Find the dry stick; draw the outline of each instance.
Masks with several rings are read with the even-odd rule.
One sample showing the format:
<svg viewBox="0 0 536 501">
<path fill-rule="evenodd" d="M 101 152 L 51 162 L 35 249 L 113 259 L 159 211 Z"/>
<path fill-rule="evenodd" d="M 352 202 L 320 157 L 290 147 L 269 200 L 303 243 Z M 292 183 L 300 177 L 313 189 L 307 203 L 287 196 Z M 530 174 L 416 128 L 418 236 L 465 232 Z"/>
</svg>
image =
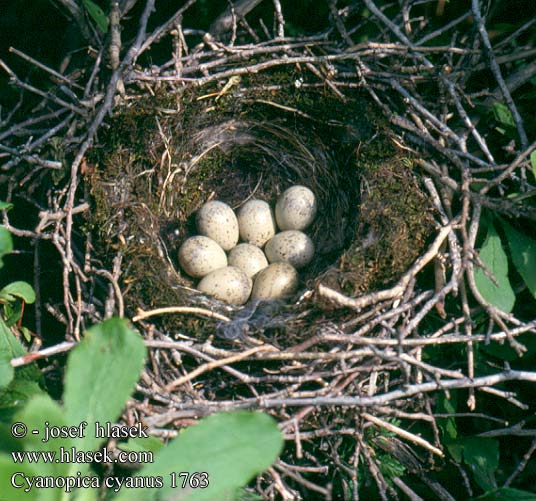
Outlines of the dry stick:
<svg viewBox="0 0 536 501">
<path fill-rule="evenodd" d="M 491 180 L 480 190 L 479 194 L 484 195 L 493 187 L 497 186 L 504 180 L 510 176 L 522 163 L 536 148 L 536 141 L 526 147 L 524 151 L 520 153 L 512 163 L 498 176 L 492 180 Z"/>
<path fill-rule="evenodd" d="M 18 50 L 11 46 L 8 51 L 18 56 L 50 74 L 56 78 L 72 86 L 77 88 L 83 90 L 83 87 L 78 84 L 62 74 L 56 71 L 22 52 Z"/>
<path fill-rule="evenodd" d="M 467 232 L 467 224 L 469 219 L 470 201 L 470 188 L 471 176 L 468 169 L 465 165 L 462 171 L 462 219 L 461 230 L 463 245 L 463 268 L 468 274 L 471 263 L 471 257 L 470 252 L 474 247 L 476 240 L 476 236 L 480 221 L 481 205 L 478 201 L 473 204 L 473 212 L 470 224 L 469 232 Z M 462 279 L 460 286 L 462 309 L 465 319 L 464 327 L 468 338 L 471 338 L 473 333 L 473 325 L 468 302 L 467 291 L 464 281 Z M 474 345 L 472 341 L 469 341 L 466 346 L 467 352 L 467 371 L 469 378 L 474 378 Z M 470 388 L 468 392 L 467 405 L 469 410 L 474 411 L 476 406 L 476 400 L 474 388 Z"/>
<path fill-rule="evenodd" d="M 40 351 L 29 353 L 25 355 L 11 359 L 10 363 L 13 368 L 18 367 L 26 365 L 40 359 L 46 358 L 50 356 L 69 351 L 78 344 L 75 342 L 63 342 L 54 346 L 40 350 Z"/>
<path fill-rule="evenodd" d="M 189 307 L 178 306 L 174 307 L 164 307 L 146 311 L 139 309 L 137 311 L 137 315 L 131 319 L 135 322 L 158 315 L 178 313 L 195 314 L 212 318 L 227 322 L 231 320 L 229 317 L 213 311 L 198 307 Z"/>
<path fill-rule="evenodd" d="M 284 38 L 284 28 L 285 22 L 282 11 L 281 4 L 279 0 L 273 0 L 275 12 L 275 17 L 277 21 L 277 37 L 281 39 Z"/>
<path fill-rule="evenodd" d="M 328 0 L 328 2 L 330 13 L 336 28 L 339 33 L 341 37 L 350 48 L 354 43 L 347 31 L 337 8 L 337 0 Z"/>
<path fill-rule="evenodd" d="M 425 448 L 440 457 L 445 457 L 442 451 L 420 437 L 409 432 L 401 428 L 379 418 L 367 413 L 361 413 L 361 416 L 380 427 L 381 427 L 406 439 L 420 446 Z"/>
<path fill-rule="evenodd" d="M 135 60 L 145 37 L 147 23 L 150 15 L 154 8 L 154 0 L 147 0 L 145 8 L 140 19 L 140 26 L 135 41 L 128 51 L 120 65 L 113 73 L 108 84 L 104 101 L 90 125 L 86 134 L 86 138 L 82 144 L 71 166 L 71 180 L 64 209 L 66 213 L 65 240 L 65 257 L 63 274 L 64 300 L 68 321 L 69 332 L 73 332 L 73 317 L 68 299 L 69 295 L 69 275 L 71 270 L 73 259 L 71 240 L 73 220 L 72 210 L 74 206 L 78 184 L 78 170 L 86 152 L 92 144 L 96 133 L 106 115 L 113 105 L 113 101 L 117 88 L 117 84 L 126 68 Z M 75 336 L 80 333 L 74 332 Z"/>
<path fill-rule="evenodd" d="M 225 10 L 212 24 L 209 31 L 213 34 L 218 34 L 229 30 L 233 27 L 236 17 L 241 18 L 245 16 L 259 4 L 263 0 L 239 0 Z"/>
<path fill-rule="evenodd" d="M 323 499 L 329 499 L 330 494 L 330 490 L 319 486 L 310 481 L 305 479 L 297 472 L 293 471 L 287 467 L 278 460 L 275 464 L 275 468 L 276 468 L 286 475 L 310 490 L 320 493 L 323 497 Z"/>
<path fill-rule="evenodd" d="M 169 392 L 202 374 L 213 369 L 236 362 L 240 361 L 258 352 L 263 351 L 273 350 L 273 348 L 269 346 L 264 345 L 255 347 L 224 359 L 213 361 L 197 367 L 196 369 L 166 385 L 165 389 Z"/>
<path fill-rule="evenodd" d="M 395 485 L 411 500 L 409 501 L 424 501 L 424 499 L 419 496 L 408 486 L 398 477 L 394 477 L 392 480 Z"/>
<path fill-rule="evenodd" d="M 32 117 L 19 123 L 15 124 L 8 129 L 0 133 L 0 141 L 7 137 L 13 135 L 19 131 L 21 131 L 28 127 L 28 126 L 35 125 L 53 118 L 60 118 L 61 115 L 67 112 L 67 109 L 61 109 L 56 111 L 35 117 Z M 7 125 L 8 121 L 4 122 L 6 123 L 1 123 L 0 126 L 4 126 Z"/>
<path fill-rule="evenodd" d="M 136 57 L 141 54 L 150 47 L 153 43 L 158 41 L 174 27 L 177 21 L 181 18 L 185 11 L 191 7 L 198 0 L 188 0 L 184 5 L 179 8 L 171 18 L 162 25 L 156 29 L 148 36 L 144 40 L 137 51 Z M 151 1 L 151 3 L 155 3 Z"/>
<path fill-rule="evenodd" d="M 325 298 L 332 301 L 337 305 L 341 307 L 347 307 L 358 311 L 363 308 L 370 305 L 384 300 L 397 298 L 401 296 L 411 281 L 437 254 L 442 243 L 454 226 L 454 221 L 440 230 L 436 238 L 425 254 L 418 258 L 410 269 L 399 281 L 393 288 L 381 291 L 355 298 L 350 298 L 336 291 L 321 284 L 318 284 L 317 289 L 318 293 Z"/>
<path fill-rule="evenodd" d="M 523 121 L 512 98 L 510 91 L 504 80 L 499 66 L 495 58 L 492 46 L 488 36 L 480 10 L 479 0 L 471 0 L 471 10 L 480 36 L 487 54 L 491 70 L 497 82 L 509 109 L 512 114 L 521 142 L 522 149 L 528 147 L 528 138 L 523 125 Z"/>
<path fill-rule="evenodd" d="M 534 439 L 531 444 L 528 451 L 524 455 L 522 459 L 510 476 L 508 478 L 503 485 L 503 487 L 509 487 L 518 475 L 524 470 L 528 463 L 531 457 L 536 450 L 536 439 Z"/>
<path fill-rule="evenodd" d="M 85 116 L 88 111 L 83 109 L 61 99 L 51 94 L 45 92 L 35 87 L 20 80 L 16 74 L 0 59 L 0 66 L 5 70 L 16 85 L 22 88 L 40 96 L 47 100 L 51 101 L 64 108 L 66 108 L 80 115 Z"/>
<path fill-rule="evenodd" d="M 453 101 L 459 114 L 463 121 L 489 162 L 493 165 L 496 163 L 488 147 L 484 138 L 482 137 L 466 112 L 456 93 L 454 85 L 451 81 L 444 79 L 443 83 L 447 86 L 447 89 Z"/>
<path fill-rule="evenodd" d="M 471 12 L 466 12 L 459 17 L 448 23 L 442 27 L 424 36 L 413 44 L 418 47 L 431 40 L 440 36 L 451 28 L 462 22 L 467 19 L 471 16 Z"/>
<path fill-rule="evenodd" d="M 522 381 L 536 383 L 536 372 L 510 370 L 491 375 L 478 377 L 473 379 L 467 378 L 443 380 L 410 385 L 404 388 L 373 396 L 338 396 L 334 397 L 324 396 L 295 398 L 291 397 L 279 398 L 250 398 L 239 401 L 208 401 L 201 403 L 174 403 L 172 412 L 188 410 L 197 410 L 207 412 L 213 412 L 221 410 L 242 409 L 265 409 L 285 407 L 328 406 L 359 407 L 372 407 L 400 400 L 405 400 L 417 394 L 458 389 L 476 388 L 492 386 L 507 381 Z M 155 421 L 161 422 L 163 416 L 159 416 Z"/>
</svg>

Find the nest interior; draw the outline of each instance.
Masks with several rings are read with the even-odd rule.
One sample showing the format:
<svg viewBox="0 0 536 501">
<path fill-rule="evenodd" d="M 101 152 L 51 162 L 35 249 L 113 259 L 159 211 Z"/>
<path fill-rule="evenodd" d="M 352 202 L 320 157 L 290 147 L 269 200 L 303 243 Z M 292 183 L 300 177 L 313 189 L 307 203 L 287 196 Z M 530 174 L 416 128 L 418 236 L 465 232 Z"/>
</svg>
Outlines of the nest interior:
<svg viewBox="0 0 536 501">
<path fill-rule="evenodd" d="M 104 257 L 113 248 L 122 252 L 127 259 L 123 275 L 126 304 L 134 310 L 206 301 L 193 291 L 195 283 L 179 269 L 176 256 L 179 245 L 195 232 L 194 212 L 209 199 L 221 199 L 236 209 L 252 197 L 264 199 L 273 205 L 279 194 L 292 184 L 303 184 L 314 190 L 319 203 L 318 216 L 309 232 L 317 249 L 315 260 L 301 273 L 303 289 L 320 277 L 333 288 L 348 292 L 366 291 L 394 282 L 421 252 L 431 229 L 431 217 L 423 209 L 428 203 L 412 173 L 413 159 L 395 145 L 383 120 L 363 93 L 356 92 L 342 100 L 325 89 L 300 89 L 303 75 L 290 71 L 243 77 L 228 93 L 214 85 L 169 92 L 163 90 L 125 105 L 114 115 L 91 154 L 86 176 L 90 186 L 96 209 L 89 221 Z M 191 325 L 192 320 L 166 319 L 168 327 Z M 230 309 L 214 301 L 209 301 L 212 309 Z M 203 321 L 194 320 L 195 330 L 203 326 Z"/>
</svg>

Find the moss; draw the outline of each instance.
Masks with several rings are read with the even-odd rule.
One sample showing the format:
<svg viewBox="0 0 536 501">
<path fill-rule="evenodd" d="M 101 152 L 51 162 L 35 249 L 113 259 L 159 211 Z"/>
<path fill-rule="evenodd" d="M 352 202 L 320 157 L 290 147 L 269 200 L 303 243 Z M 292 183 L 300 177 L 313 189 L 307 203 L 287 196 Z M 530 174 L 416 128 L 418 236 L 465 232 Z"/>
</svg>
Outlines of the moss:
<svg viewBox="0 0 536 501">
<path fill-rule="evenodd" d="M 357 237 L 349 248 L 341 257 L 338 267 L 329 271 L 325 277 L 330 286 L 352 295 L 388 286 L 396 282 L 421 253 L 433 229 L 432 209 L 425 195 L 421 190 L 413 173 L 413 163 L 410 157 L 394 153 L 388 144 L 377 144 L 372 155 L 366 150 L 358 156 L 362 171 L 362 190 L 357 233 Z M 380 141 L 385 143 L 389 139 L 385 138 Z"/>
</svg>

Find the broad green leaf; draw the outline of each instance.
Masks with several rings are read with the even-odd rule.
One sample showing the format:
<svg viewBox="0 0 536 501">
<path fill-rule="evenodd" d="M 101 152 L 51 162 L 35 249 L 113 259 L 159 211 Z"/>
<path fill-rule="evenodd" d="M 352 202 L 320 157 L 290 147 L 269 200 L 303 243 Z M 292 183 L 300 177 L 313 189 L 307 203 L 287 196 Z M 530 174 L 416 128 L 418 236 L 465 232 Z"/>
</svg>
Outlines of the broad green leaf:
<svg viewBox="0 0 536 501">
<path fill-rule="evenodd" d="M 536 493 L 513 488 L 506 487 L 502 487 L 485 493 L 485 494 L 474 499 L 474 501 L 536 501 Z"/>
<path fill-rule="evenodd" d="M 26 464 L 23 469 L 22 469 L 20 464 L 14 463 L 12 457 L 7 454 L 0 454 L 0 486 L 2 486 L 2 491 L 0 494 L 0 501 L 35 501 L 38 497 L 38 491 L 32 490 L 28 492 L 24 492 L 24 488 L 15 489 L 11 487 L 12 478 L 17 485 L 24 485 L 24 480 L 20 475 L 23 471 L 25 475 L 35 476 L 37 473 L 32 465 Z"/>
<path fill-rule="evenodd" d="M 10 363 L 11 358 L 7 352 L 0 352 L 0 390 L 6 387 L 10 384 L 13 379 L 14 375 L 14 370 Z"/>
<path fill-rule="evenodd" d="M 131 438 L 125 443 L 121 443 L 120 446 L 121 449 L 127 451 L 148 451 L 156 453 L 160 449 L 165 446 L 157 437 L 150 436 L 146 438 L 136 437 L 138 438 Z"/>
<path fill-rule="evenodd" d="M 508 276 L 508 262 L 507 257 L 503 249 L 500 238 L 491 222 L 488 227 L 488 232 L 479 254 L 480 258 L 490 273 L 494 276 L 497 281 L 498 286 L 489 278 L 485 274 L 481 268 L 475 266 L 474 276 L 477 288 L 482 295 L 489 303 L 506 312 L 511 312 L 515 302 L 515 295 L 510 283 Z"/>
<path fill-rule="evenodd" d="M 11 303 L 4 303 L 4 310 L 5 322 L 8 327 L 15 325 L 21 318 L 24 310 L 23 304 L 24 305 L 23 301 L 19 300 Z"/>
<path fill-rule="evenodd" d="M 504 126 L 509 127 L 515 127 L 515 123 L 512 115 L 508 107 L 502 103 L 496 101 L 493 105 L 493 111 L 495 118 L 498 122 Z"/>
<path fill-rule="evenodd" d="M 465 463 L 470 467 L 473 472 L 475 480 L 484 491 L 488 491 L 496 488 L 495 472 L 499 464 L 499 442 L 493 439 L 477 437 L 467 437 L 458 439 L 446 446 L 456 462 L 460 463 L 462 456 Z"/>
<path fill-rule="evenodd" d="M 62 461 L 59 455 L 60 447 L 70 450 L 71 445 L 70 440 L 59 438 L 44 442 L 45 437 L 44 432 L 46 422 L 51 426 L 65 426 L 63 410 L 47 395 L 41 395 L 30 400 L 25 408 L 14 416 L 13 423 L 19 423 L 17 430 L 22 432 L 22 425 L 26 426 L 26 436 L 17 439 L 18 443 L 7 454 L 0 456 L 0 484 L 2 488 L 0 495 L 0 500 L 37 499 L 41 501 L 59 501 L 65 497 L 64 489 L 33 489 L 28 492 L 24 492 L 24 488 L 16 488 L 11 485 L 11 478 L 18 485 L 25 485 L 24 477 L 15 474 L 19 472 L 29 477 L 37 475 L 44 476 L 64 477 L 70 465 Z M 23 450 L 32 453 L 42 452 L 55 455 L 45 461 L 42 457 L 36 462 L 31 462 L 22 458 L 21 451 Z M 35 429 L 38 433 L 34 434 Z"/>
<path fill-rule="evenodd" d="M 534 150 L 530 155 L 530 159 L 532 170 L 532 172 L 535 178 L 536 178 L 536 150 Z"/>
<path fill-rule="evenodd" d="M 101 31 L 106 34 L 108 30 L 109 21 L 106 15 L 99 5 L 98 5 L 91 0 L 82 0 L 83 4 L 91 18 L 93 19 Z"/>
<path fill-rule="evenodd" d="M 146 465 L 138 474 L 142 476 L 161 476 L 163 480 L 163 488 L 144 491 L 144 500 L 158 500 L 179 499 L 186 501 L 194 501 L 224 499 L 271 465 L 277 458 L 282 450 L 283 438 L 274 420 L 268 415 L 256 412 L 236 411 L 213 415 L 191 426 L 155 455 L 154 463 Z M 179 472 L 206 472 L 209 483 L 208 488 L 181 489 L 182 479 Z M 139 494 L 133 491 L 122 490 L 116 501 L 138 500 Z M 178 487 L 172 488 L 170 476 L 174 471 L 176 475 Z"/>
<path fill-rule="evenodd" d="M 65 378 L 64 405 L 68 423 L 75 426 L 84 421 L 88 422 L 88 433 L 75 444 L 80 450 L 92 451 L 104 439 L 95 437 L 95 423 L 99 422 L 103 426 L 108 422 L 115 422 L 132 392 L 143 368 L 146 350 L 142 339 L 138 333 L 129 328 L 125 320 L 117 318 L 112 318 L 101 323 L 88 330 L 79 345 L 73 349 L 68 359 Z"/>
<path fill-rule="evenodd" d="M 9 210 L 13 208 L 13 204 L 8 202 L 0 201 L 0 210 Z"/>
<path fill-rule="evenodd" d="M 10 233 L 4 226 L 0 226 L 0 268 L 2 268 L 4 264 L 2 259 L 4 255 L 10 254 L 13 250 L 13 244 L 12 237 Z"/>
<path fill-rule="evenodd" d="M 456 413 L 457 396 L 456 393 L 451 393 L 449 399 L 443 394 L 439 394 L 436 406 L 436 412 L 441 413 L 452 414 Z M 457 438 L 457 427 L 455 418 L 452 416 L 445 418 L 437 418 L 438 427 L 439 427 L 447 439 L 454 440 Z"/>
<path fill-rule="evenodd" d="M 49 431 L 55 427 L 64 427 L 68 425 L 63 409 L 47 395 L 43 394 L 32 398 L 23 409 L 15 417 L 15 422 L 24 423 L 28 431 L 26 436 L 23 441 L 25 451 L 45 451 L 47 454 L 51 453 L 55 454 L 55 459 L 51 461 L 46 461 L 42 458 L 39 462 L 39 474 L 44 475 L 65 476 L 71 466 L 69 462 L 62 460 L 60 453 L 61 447 L 66 451 L 70 451 L 73 444 L 73 439 L 61 437 L 51 439 Z M 62 492 L 62 489 L 52 491 L 56 494 Z M 57 499 L 58 495 L 47 498 L 49 499 Z M 39 432 L 34 435 L 33 431 Z"/>
<path fill-rule="evenodd" d="M 7 327 L 2 319 L 0 317 L 0 353 L 7 353 L 10 358 L 20 357 L 26 354 L 26 350 L 20 342 Z"/>
<path fill-rule="evenodd" d="M 471 468 L 474 474 L 475 480 L 483 490 L 490 490 L 497 487 L 495 476 L 495 472 L 499 463 L 499 445 L 498 441 L 492 439 L 480 438 L 470 438 L 470 443 L 468 443 L 464 449 L 464 460 Z"/>
<path fill-rule="evenodd" d="M 23 299 L 26 303 L 30 304 L 34 303 L 36 298 L 35 293 L 32 287 L 27 283 L 23 281 L 16 281 L 9 284 L 0 290 L 0 300 L 13 301 L 17 298 Z"/>
<path fill-rule="evenodd" d="M 23 405 L 31 398 L 36 395 L 39 395 L 45 393 L 40 388 L 37 382 L 25 377 L 28 371 L 22 371 L 23 367 L 15 370 L 16 376 L 9 385 L 8 387 L 0 391 L 0 409 L 9 409 L 16 408 Z M 40 376 L 38 369 L 32 364 L 31 368 Z"/>
<path fill-rule="evenodd" d="M 523 233 L 516 230 L 503 220 L 502 223 L 508 242 L 514 265 L 532 294 L 536 299 L 536 241 Z"/>
<path fill-rule="evenodd" d="M 32 363 L 15 369 L 16 376 L 4 389 L 0 384 L 0 409 L 14 407 L 20 405 L 34 395 L 42 393 L 37 383 L 41 379 L 41 374 L 36 364 Z M 3 320 L 0 317 L 0 356 L 7 360 L 26 355 L 26 351 L 24 347 L 20 342 L 7 327 Z"/>
</svg>

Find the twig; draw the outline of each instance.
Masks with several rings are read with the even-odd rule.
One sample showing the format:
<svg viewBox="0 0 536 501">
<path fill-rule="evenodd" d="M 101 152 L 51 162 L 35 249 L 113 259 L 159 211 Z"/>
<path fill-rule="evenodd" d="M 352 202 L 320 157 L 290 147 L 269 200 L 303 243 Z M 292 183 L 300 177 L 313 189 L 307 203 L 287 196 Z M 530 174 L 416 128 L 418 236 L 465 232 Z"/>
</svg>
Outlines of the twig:
<svg viewBox="0 0 536 501">
<path fill-rule="evenodd" d="M 522 148 L 527 148 L 528 144 L 528 138 L 523 125 L 523 121 L 512 98 L 511 94 L 504 80 L 499 66 L 495 58 L 493 51 L 480 10 L 479 0 L 471 0 L 471 10 L 480 36 L 486 50 L 491 70 L 497 82 L 508 107 L 513 117 L 520 139 Z"/>
<path fill-rule="evenodd" d="M 144 311 L 138 308 L 137 314 L 131 320 L 135 322 L 158 315 L 178 313 L 185 314 L 195 314 L 217 319 L 223 321 L 228 322 L 232 319 L 226 316 L 216 312 L 197 307 L 178 306 L 174 307 L 164 307 L 155 309 L 148 311 Z"/>
<path fill-rule="evenodd" d="M 380 427 L 398 435 L 403 438 L 412 442 L 420 446 L 425 448 L 440 457 L 444 457 L 444 453 L 439 449 L 432 445 L 424 439 L 388 422 L 383 420 L 368 413 L 361 413 L 361 416 Z"/>
<path fill-rule="evenodd" d="M 451 230 L 455 223 L 451 223 L 440 230 L 434 242 L 429 248 L 414 264 L 410 269 L 399 281 L 394 287 L 357 298 L 350 298 L 340 293 L 321 284 L 318 284 L 317 289 L 318 293 L 323 297 L 331 301 L 339 307 L 346 307 L 358 311 L 365 307 L 383 300 L 394 299 L 401 296 L 412 279 L 436 256 L 443 241 Z"/>
<path fill-rule="evenodd" d="M 200 366 L 195 369 L 184 376 L 175 380 L 166 386 L 166 390 L 170 392 L 176 388 L 189 381 L 206 372 L 219 367 L 243 360 L 261 351 L 271 351 L 275 348 L 265 345 L 261 346 L 258 346 L 229 357 L 220 360 L 216 360 Z"/>
</svg>

